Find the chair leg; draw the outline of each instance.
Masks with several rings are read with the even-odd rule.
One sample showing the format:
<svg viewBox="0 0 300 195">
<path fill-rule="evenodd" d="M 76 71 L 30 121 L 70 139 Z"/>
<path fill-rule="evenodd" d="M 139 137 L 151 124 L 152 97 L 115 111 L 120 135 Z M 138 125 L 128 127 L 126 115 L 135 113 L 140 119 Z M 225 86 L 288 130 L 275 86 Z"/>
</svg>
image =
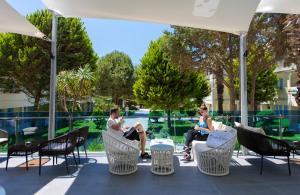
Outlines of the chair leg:
<svg viewBox="0 0 300 195">
<path fill-rule="evenodd" d="M 85 144 L 83 145 L 86 157 L 87 159 L 87 155 L 86 148 Z"/>
<path fill-rule="evenodd" d="M 79 164 L 80 164 L 80 160 L 79 147 L 77 145 L 77 151 Z"/>
<path fill-rule="evenodd" d="M 237 157 L 238 159 L 240 149 L 240 145 L 237 152 Z"/>
<path fill-rule="evenodd" d="M 69 173 L 68 164 L 67 160 L 67 156 L 65 155 L 64 154 L 65 160 L 65 162 L 68 175 Z"/>
<path fill-rule="evenodd" d="M 55 156 L 53 154 L 53 167 L 55 163 Z"/>
<path fill-rule="evenodd" d="M 294 157 L 296 150 L 293 150 L 292 155 L 293 153 L 293 159 L 296 157 Z"/>
<path fill-rule="evenodd" d="M 288 166 L 289 176 L 291 176 L 290 162 L 290 160 L 289 155 L 287 156 Z"/>
<path fill-rule="evenodd" d="M 261 164 L 260 171 L 260 175 L 262 175 L 263 165 L 263 155 L 261 155 Z"/>
<path fill-rule="evenodd" d="M 8 168 L 8 162 L 10 157 L 11 156 L 7 155 L 6 168 L 6 172 Z"/>
<path fill-rule="evenodd" d="M 28 172 L 28 157 L 27 152 L 25 152 L 26 164 L 26 169 Z"/>
<path fill-rule="evenodd" d="M 39 177 L 41 174 L 41 156 L 39 156 Z"/>
<path fill-rule="evenodd" d="M 57 163 L 57 159 L 58 157 L 56 155 L 56 165 Z"/>
<path fill-rule="evenodd" d="M 75 161 L 76 166 L 78 166 L 74 152 L 72 152 L 74 161 Z"/>
</svg>

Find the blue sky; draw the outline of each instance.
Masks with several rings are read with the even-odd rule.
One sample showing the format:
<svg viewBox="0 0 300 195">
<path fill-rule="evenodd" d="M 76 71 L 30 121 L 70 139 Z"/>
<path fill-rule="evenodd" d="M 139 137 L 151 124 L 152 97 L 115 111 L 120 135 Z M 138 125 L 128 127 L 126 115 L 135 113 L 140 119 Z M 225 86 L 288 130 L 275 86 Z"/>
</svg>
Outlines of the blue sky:
<svg viewBox="0 0 300 195">
<path fill-rule="evenodd" d="M 151 40 L 155 40 L 162 35 L 164 30 L 170 30 L 170 26 L 161 24 L 138 22 L 118 20 L 90 19 L 83 19 L 88 34 L 93 44 L 95 50 L 100 57 L 112 51 L 117 50 L 124 52 L 130 56 L 132 60 L 134 65 L 140 64 L 140 60 L 146 51 Z M 23 15 L 36 11 L 36 10 L 45 8 L 41 0 L 7 0 L 13 7 Z"/>
</svg>

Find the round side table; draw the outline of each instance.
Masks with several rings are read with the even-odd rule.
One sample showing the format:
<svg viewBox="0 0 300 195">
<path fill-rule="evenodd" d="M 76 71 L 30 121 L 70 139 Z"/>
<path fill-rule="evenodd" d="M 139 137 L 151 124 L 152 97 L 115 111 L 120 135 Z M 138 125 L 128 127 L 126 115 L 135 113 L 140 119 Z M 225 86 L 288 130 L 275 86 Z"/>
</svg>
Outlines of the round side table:
<svg viewBox="0 0 300 195">
<path fill-rule="evenodd" d="M 155 139 L 150 142 L 151 157 L 151 171 L 153 174 L 162 175 L 169 175 L 173 173 L 174 173 L 173 157 L 174 149 L 174 144 L 172 140 L 168 139 Z"/>
</svg>

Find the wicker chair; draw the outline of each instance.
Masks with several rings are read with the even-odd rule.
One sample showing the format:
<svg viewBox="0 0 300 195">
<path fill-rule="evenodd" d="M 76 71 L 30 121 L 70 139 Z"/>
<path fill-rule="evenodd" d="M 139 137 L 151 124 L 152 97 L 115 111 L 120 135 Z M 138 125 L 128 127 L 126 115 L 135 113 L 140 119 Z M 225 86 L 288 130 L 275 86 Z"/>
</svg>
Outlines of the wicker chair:
<svg viewBox="0 0 300 195">
<path fill-rule="evenodd" d="M 215 148 L 211 148 L 207 146 L 205 141 L 193 141 L 192 145 L 194 158 L 196 160 L 199 171 L 205 174 L 215 176 L 224 176 L 229 174 L 229 167 L 232 156 L 233 155 L 234 147 L 236 140 L 236 130 L 232 130 L 231 134 L 233 134 L 232 138 L 225 143 Z"/>
<path fill-rule="evenodd" d="M 261 155 L 261 162 L 260 173 L 262 176 L 263 164 L 263 157 L 266 156 L 283 156 L 287 157 L 289 175 L 291 175 L 290 164 L 289 158 L 291 149 L 288 143 L 282 140 L 280 140 L 255 132 L 246 129 L 242 127 L 236 127 L 237 129 L 237 135 L 239 144 L 242 145 L 248 149 L 260 155 Z"/>
<path fill-rule="evenodd" d="M 107 131 L 102 131 L 102 134 L 106 153 L 109 165 L 109 171 L 114 174 L 119 175 L 124 175 L 131 174 L 137 171 L 137 167 L 139 152 L 139 146 L 136 141 L 131 141 L 124 138 L 120 138 Z"/>
<path fill-rule="evenodd" d="M 77 165 L 76 158 L 75 159 L 74 149 L 75 149 L 78 137 L 78 132 L 79 131 L 75 130 L 66 134 L 45 142 L 41 143 L 39 147 L 39 175 L 41 175 L 41 160 L 42 156 L 52 156 L 53 158 L 53 166 L 54 164 L 54 158 L 58 156 L 64 156 L 66 165 L 67 172 L 69 175 L 67 156 L 72 153 L 76 165 Z"/>
<path fill-rule="evenodd" d="M 76 145 L 78 157 L 79 164 L 80 163 L 80 159 L 79 148 L 81 146 L 83 146 L 85 153 L 87 159 L 87 157 L 86 146 L 85 146 L 88 136 L 89 131 L 89 127 L 87 126 L 83 127 L 78 129 L 78 137 Z"/>
</svg>

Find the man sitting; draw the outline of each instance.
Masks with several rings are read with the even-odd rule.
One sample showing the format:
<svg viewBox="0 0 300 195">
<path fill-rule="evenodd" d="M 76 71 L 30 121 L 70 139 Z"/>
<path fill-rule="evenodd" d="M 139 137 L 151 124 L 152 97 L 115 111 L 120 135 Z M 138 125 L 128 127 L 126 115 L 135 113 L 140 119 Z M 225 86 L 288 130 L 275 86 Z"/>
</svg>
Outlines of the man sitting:
<svg viewBox="0 0 300 195">
<path fill-rule="evenodd" d="M 136 123 L 135 125 L 130 128 L 128 127 L 122 128 L 124 121 L 123 117 L 119 117 L 119 109 L 117 108 L 112 108 L 110 112 L 110 117 L 107 122 L 107 131 L 109 131 L 114 134 L 120 137 L 124 137 L 127 139 L 140 141 L 141 147 L 141 158 L 146 159 L 152 158 L 151 157 L 147 152 L 145 152 L 146 137 L 146 133 L 141 123 Z"/>
</svg>

